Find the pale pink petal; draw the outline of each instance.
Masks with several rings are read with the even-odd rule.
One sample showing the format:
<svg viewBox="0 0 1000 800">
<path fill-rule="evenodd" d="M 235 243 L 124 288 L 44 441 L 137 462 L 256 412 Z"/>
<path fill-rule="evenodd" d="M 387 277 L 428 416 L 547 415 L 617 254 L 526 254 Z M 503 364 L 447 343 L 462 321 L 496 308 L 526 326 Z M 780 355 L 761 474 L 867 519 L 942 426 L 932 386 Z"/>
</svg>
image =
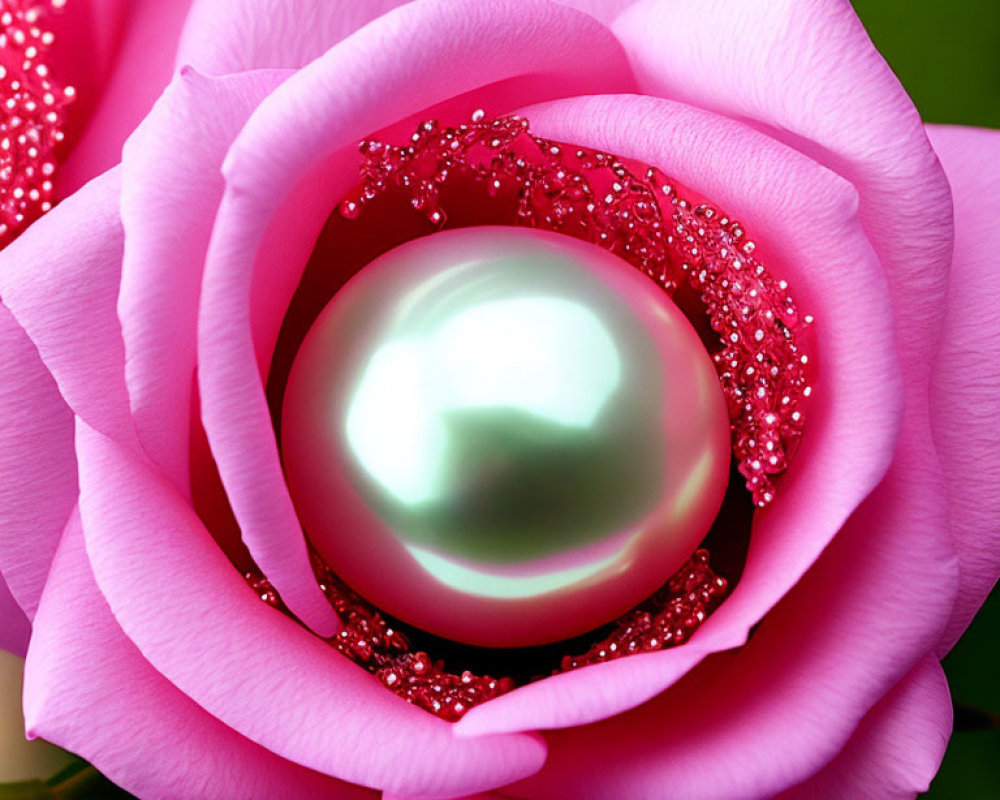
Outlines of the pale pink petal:
<svg viewBox="0 0 1000 800">
<path fill-rule="evenodd" d="M 114 170 L 98 178 L 32 225 L 21 237 L 0 252 L 0 297 L 37 348 L 70 408 L 96 428 L 125 440 L 134 439 L 124 378 L 124 348 L 115 308 L 121 271 L 122 231 L 118 213 L 119 173 Z"/>
<path fill-rule="evenodd" d="M 503 796 L 495 793 L 479 793 L 481 794 L 471 795 L 455 798 L 448 798 L 448 800 L 503 800 Z M 382 800 L 416 800 L 413 798 L 405 797 L 401 795 L 389 793 L 382 793 Z"/>
<path fill-rule="evenodd" d="M 635 710 L 594 725 L 546 734 L 551 752 L 541 773 L 504 793 L 548 800 L 597 800 L 613 792 L 637 800 L 676 796 L 692 800 L 725 797 L 729 800 L 758 800 L 803 782 L 832 760 L 848 741 L 863 717 L 907 672 L 933 651 L 952 607 L 957 586 L 957 562 L 934 514 L 925 514 L 922 479 L 926 468 L 904 447 L 884 480 L 853 516 L 798 585 L 765 618 L 743 648 L 713 656 L 664 693 Z"/>
<path fill-rule="evenodd" d="M 1000 575 L 1000 459 L 997 452 L 996 432 L 1000 424 L 1000 301 L 1000 227 L 997 223 L 997 211 L 1000 207 L 1000 131 L 934 126 L 928 128 L 932 143 L 948 175 L 954 199 L 956 236 L 942 343 L 935 362 L 932 384 L 932 434 L 941 460 L 949 501 L 950 523 L 959 558 L 961 584 L 953 616 L 941 644 L 939 655 L 946 653 L 962 633 Z"/>
<path fill-rule="evenodd" d="M 77 496 L 76 463 L 73 445 L 73 416 L 60 395 L 54 380 L 39 358 L 38 351 L 4 305 L 0 304 L 0 447 L 0 582 L 4 595 L 9 591 L 29 618 L 33 617 L 61 534 Z M 15 616 L 12 625 L 21 625 Z"/>
<path fill-rule="evenodd" d="M 87 120 L 86 128 L 57 174 L 57 191 L 62 198 L 68 196 L 88 181 L 119 163 L 123 142 L 151 108 L 155 100 L 170 81 L 178 39 L 191 0 L 153 0 L 144 2 L 129 2 L 121 27 L 121 36 L 107 82 L 102 86 L 96 107 Z M 72 74 L 61 80 L 73 84 Z"/>
<path fill-rule="evenodd" d="M 926 416 L 925 402 L 915 399 L 925 388 L 930 369 L 927 343 L 939 336 L 952 234 L 948 183 L 927 139 L 917 110 L 871 41 L 849 3 L 842 0 L 747 0 L 736 4 L 722 0 L 693 3 L 644 0 L 626 10 L 613 24 L 645 92 L 683 100 L 741 119 L 747 119 L 843 175 L 859 188 L 861 219 L 888 276 L 896 312 L 901 358 L 913 375 L 914 413 Z"/>
<path fill-rule="evenodd" d="M 778 498 L 770 509 L 757 513 L 745 569 L 734 592 L 687 645 L 665 652 L 631 657 L 550 678 L 505 695 L 470 711 L 457 727 L 464 734 L 579 725 L 617 713 L 659 693 L 710 652 L 742 645 L 750 628 L 798 581 L 884 474 L 892 454 L 900 409 L 900 386 L 889 301 L 884 279 L 856 215 L 857 194 L 849 184 L 803 155 L 740 123 L 679 103 L 652 98 L 612 96 L 561 101 L 524 110 L 534 130 L 548 137 L 586 145 L 657 165 L 676 180 L 708 198 L 744 223 L 763 263 L 786 280 L 803 313 L 815 314 L 815 342 L 818 365 L 812 404 L 807 407 L 805 435 L 793 465 L 778 485 Z"/>
<path fill-rule="evenodd" d="M 858 188 L 860 219 L 887 275 L 894 309 L 897 343 L 906 381 L 904 442 L 911 478 L 923 487 L 913 510 L 929 522 L 931 531 L 945 531 L 947 510 L 942 476 L 929 431 L 929 377 L 941 332 L 953 232 L 949 184 L 927 138 L 917 110 L 873 44 L 849 3 L 842 0 L 748 0 L 735 5 L 721 0 L 694 3 L 658 3 L 645 0 L 624 12 L 614 23 L 644 91 L 685 100 L 742 119 L 747 119 L 844 176 Z"/>
<path fill-rule="evenodd" d="M 586 12 L 608 26 L 616 17 L 625 9 L 636 2 L 636 0 L 554 0 L 555 2 Z"/>
<path fill-rule="evenodd" d="M 263 388 L 280 323 L 320 230 L 341 194 L 358 181 L 357 139 L 437 103 L 485 86 L 493 88 L 454 100 L 463 118 L 484 99 L 529 98 L 631 85 L 619 45 L 605 28 L 585 14 L 537 0 L 519 4 L 516 10 L 496 0 L 433 0 L 401 7 L 360 30 L 284 83 L 259 106 L 230 152 L 224 165 L 227 187 L 213 233 L 202 291 L 198 357 L 203 423 L 247 547 L 291 607 L 319 631 L 306 582 L 281 579 L 300 570 L 305 558 L 301 529 L 285 485 Z"/>
<path fill-rule="evenodd" d="M 287 617 L 263 603 L 230 564 L 184 498 L 136 449 L 125 448 L 78 420 L 77 449 L 81 465 L 81 512 L 88 555 L 98 584 L 121 627 L 145 657 L 162 674 L 210 714 L 263 747 L 304 766 L 358 784 L 416 796 L 454 796 L 488 790 L 537 771 L 545 758 L 545 745 L 537 736 L 521 734 L 464 739 L 453 737 L 451 725 L 393 695 L 374 677 Z"/>
<path fill-rule="evenodd" d="M 216 75 L 262 68 L 300 68 L 321 55 L 338 42 L 380 15 L 404 4 L 407 0 L 372 0 L 332 3 L 327 0 L 194 0 L 182 34 L 177 59 L 178 66 L 190 65 L 207 74 Z"/>
<path fill-rule="evenodd" d="M 121 212 L 125 241 L 118 309 L 126 350 L 126 379 L 138 438 L 151 458 L 182 491 L 190 492 L 188 460 L 190 421 L 196 360 L 196 335 L 199 295 L 205 257 L 215 215 L 224 188 L 220 167 L 228 147 L 254 108 L 288 73 L 260 71 L 213 80 L 186 69 L 170 86 L 126 144 L 123 152 Z"/>
<path fill-rule="evenodd" d="M 926 791 L 942 760 L 952 727 L 952 709 L 947 682 L 940 665 L 935 657 L 929 656 L 916 666 L 866 715 L 849 741 L 832 762 L 807 781 L 778 796 L 775 800 L 814 800 L 818 798 L 850 798 L 854 800 L 909 800 Z"/>
<path fill-rule="evenodd" d="M 3 578 L 0 575 L 0 649 L 22 657 L 26 652 L 31 631 L 31 624 L 21 608 L 15 600 Z"/>
<path fill-rule="evenodd" d="M 242 800 L 261 799 L 374 800 L 377 794 L 320 774 L 283 759 L 247 739 L 207 713 L 149 665 L 117 625 L 94 581 L 87 558 L 78 514 L 73 514 L 54 561 L 53 576 L 39 608 L 37 633 L 32 640 L 25 669 L 25 716 L 29 735 L 43 737 L 85 758 L 120 786 L 142 798 L 202 798 Z"/>
</svg>

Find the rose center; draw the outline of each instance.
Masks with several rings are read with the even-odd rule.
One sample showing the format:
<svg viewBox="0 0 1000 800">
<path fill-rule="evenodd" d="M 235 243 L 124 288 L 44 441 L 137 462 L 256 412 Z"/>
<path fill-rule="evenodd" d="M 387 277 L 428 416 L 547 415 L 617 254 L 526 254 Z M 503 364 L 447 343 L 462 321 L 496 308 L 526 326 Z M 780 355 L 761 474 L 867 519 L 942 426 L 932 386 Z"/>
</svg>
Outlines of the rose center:
<svg viewBox="0 0 1000 800">
<path fill-rule="evenodd" d="M 726 487 L 730 440 L 726 403 L 711 360 L 691 325 L 663 289 L 616 256 L 592 244 L 551 232 L 505 227 L 454 229 L 409 242 L 374 260 L 336 294 L 304 339 L 289 376 L 282 415 L 282 451 L 289 487 L 305 529 L 321 556 L 347 584 L 388 613 L 442 637 L 483 646 L 524 646 L 572 637 L 611 621 L 653 593 L 690 556 L 712 523 Z"/>
</svg>

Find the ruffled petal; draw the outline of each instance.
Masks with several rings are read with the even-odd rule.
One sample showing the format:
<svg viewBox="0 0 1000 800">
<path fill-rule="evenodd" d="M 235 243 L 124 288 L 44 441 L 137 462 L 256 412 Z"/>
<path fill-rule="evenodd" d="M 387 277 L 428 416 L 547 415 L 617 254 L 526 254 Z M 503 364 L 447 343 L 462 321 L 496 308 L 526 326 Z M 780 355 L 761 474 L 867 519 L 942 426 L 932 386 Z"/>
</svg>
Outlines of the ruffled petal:
<svg viewBox="0 0 1000 800">
<path fill-rule="evenodd" d="M 736 5 L 725 0 L 688 3 L 642 1 L 620 14 L 613 27 L 624 44 L 644 92 L 682 100 L 741 119 L 747 119 L 844 176 L 858 188 L 861 220 L 888 276 L 895 307 L 901 358 L 924 383 L 930 368 L 924 339 L 935 340 L 940 330 L 952 237 L 951 202 L 947 181 L 927 139 L 917 110 L 871 41 L 849 3 L 838 0 L 747 0 Z"/>
<path fill-rule="evenodd" d="M 262 603 L 224 556 L 183 497 L 140 455 L 78 421 L 77 448 L 81 465 L 81 514 L 89 559 L 98 584 L 119 624 L 149 663 L 210 714 L 253 741 L 288 760 L 350 782 L 417 797 L 455 796 L 487 790 L 535 772 L 545 760 L 545 744 L 535 735 L 510 735 L 463 739 L 453 737 L 451 725 L 389 693 L 378 680 L 282 614 Z"/>
<path fill-rule="evenodd" d="M 118 211 L 120 181 L 118 169 L 99 177 L 36 222 L 0 254 L 0 297 L 20 325 L 24 328 L 54 378 L 67 405 L 96 428 L 125 441 L 135 441 L 124 377 L 125 354 L 116 307 L 121 268 L 122 232 Z"/>
<path fill-rule="evenodd" d="M 285 485 L 263 385 L 280 325 L 317 235 L 340 195 L 358 181 L 356 141 L 361 137 L 448 98 L 489 85 L 486 97 L 541 96 L 628 84 L 630 79 L 620 47 L 609 31 L 585 14 L 536 0 L 519 4 L 515 14 L 507 3 L 463 0 L 435 0 L 404 6 L 365 27 L 285 82 L 260 105 L 232 148 L 224 165 L 227 187 L 213 233 L 202 291 L 198 357 L 203 423 L 247 547 L 268 577 L 294 574 L 302 557 L 302 532 Z M 275 586 L 297 612 L 308 607 L 308 599 L 296 600 L 306 584 L 286 581 Z M 468 113 L 479 97 L 454 100 Z"/>
<path fill-rule="evenodd" d="M 961 581 L 954 613 L 939 648 L 939 656 L 947 652 L 962 633 L 1000 576 L 1000 463 L 995 440 L 1000 421 L 1000 291 L 996 276 L 1000 270 L 1000 228 L 995 217 L 1000 206 L 1000 131 L 934 126 L 928 128 L 932 143 L 948 175 L 954 197 L 956 238 L 941 346 L 935 361 L 931 390 L 932 434 L 942 465 L 949 502 L 950 527 L 958 553 Z"/>
<path fill-rule="evenodd" d="M 0 617 L 7 617 L 13 635 L 25 627 L 24 616 L 33 617 L 46 580 L 55 550 L 69 514 L 76 501 L 77 490 L 72 413 L 63 400 L 51 375 L 42 363 L 37 350 L 5 306 L 0 305 L 0 361 L 3 377 L 0 385 L 0 550 L 0 593 L 13 595 L 23 613 L 2 611 Z"/>
<path fill-rule="evenodd" d="M 188 451 L 192 397 L 196 360 L 196 332 L 201 279 L 212 226 L 224 187 L 220 166 L 232 141 L 258 103 L 289 74 L 261 71 L 219 79 L 207 78 L 189 69 L 176 78 L 125 145 L 123 153 L 121 211 L 125 240 L 118 310 L 126 349 L 126 377 L 137 434 L 147 453 L 184 493 L 189 491 Z"/>
<path fill-rule="evenodd" d="M 373 800 L 377 794 L 320 774 L 283 759 L 247 739 L 210 715 L 150 666 L 117 625 L 97 587 L 87 560 L 79 516 L 74 512 L 54 562 L 52 577 L 39 609 L 37 634 L 33 637 L 26 665 L 25 694 L 26 723 L 30 736 L 40 736 L 82 756 L 118 784 L 137 796 L 245 800 L 260 799 Z"/>
<path fill-rule="evenodd" d="M 128 2 L 124 11 L 124 19 L 116 23 L 120 28 L 120 39 L 115 43 L 116 51 L 107 82 L 102 86 L 96 107 L 89 116 L 83 133 L 57 174 L 57 194 L 67 197 L 93 178 L 111 168 L 120 161 L 122 145 L 150 109 L 171 78 L 178 40 L 191 0 L 157 0 L 153 2 Z M 99 54 L 115 49 L 103 41 Z M 59 78 L 73 84 L 73 75 Z"/>
<path fill-rule="evenodd" d="M 806 782 L 778 796 L 775 800 L 812 800 L 816 798 L 850 798 L 854 800 L 909 800 L 926 791 L 943 758 L 952 727 L 952 707 L 946 678 L 936 658 L 930 655 L 916 666 L 866 715 L 851 738 L 834 760 Z"/>
<path fill-rule="evenodd" d="M 709 653 L 743 644 L 749 630 L 799 579 L 842 527 L 845 520 L 884 475 L 892 455 L 900 411 L 901 392 L 887 286 L 856 215 L 856 191 L 839 177 L 795 151 L 742 124 L 683 104 L 648 97 L 612 96 L 561 101 L 523 110 L 533 129 L 548 137 L 602 149 L 652 164 L 741 220 L 757 244 L 756 254 L 778 275 L 787 279 L 801 309 L 816 316 L 815 334 L 818 362 L 813 403 L 807 408 L 805 436 L 795 460 L 780 484 L 774 506 L 756 515 L 746 566 L 736 589 L 687 645 L 660 653 L 641 655 L 575 671 L 534 683 L 472 709 L 456 727 L 461 734 L 562 727 L 587 723 L 630 708 L 663 690 Z"/>
</svg>

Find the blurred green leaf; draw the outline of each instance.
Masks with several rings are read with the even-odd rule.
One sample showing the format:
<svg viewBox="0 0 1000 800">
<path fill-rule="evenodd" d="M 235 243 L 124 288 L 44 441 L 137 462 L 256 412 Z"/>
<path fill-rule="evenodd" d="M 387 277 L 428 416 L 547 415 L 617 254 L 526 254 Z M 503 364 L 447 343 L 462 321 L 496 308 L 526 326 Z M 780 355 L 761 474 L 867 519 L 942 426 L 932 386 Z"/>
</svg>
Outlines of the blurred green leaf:
<svg viewBox="0 0 1000 800">
<path fill-rule="evenodd" d="M 996 0 L 961 0 L 957 3 L 937 0 L 853 0 L 853 4 L 875 44 L 903 83 L 926 121 L 1000 128 L 1000 2 Z"/>
</svg>

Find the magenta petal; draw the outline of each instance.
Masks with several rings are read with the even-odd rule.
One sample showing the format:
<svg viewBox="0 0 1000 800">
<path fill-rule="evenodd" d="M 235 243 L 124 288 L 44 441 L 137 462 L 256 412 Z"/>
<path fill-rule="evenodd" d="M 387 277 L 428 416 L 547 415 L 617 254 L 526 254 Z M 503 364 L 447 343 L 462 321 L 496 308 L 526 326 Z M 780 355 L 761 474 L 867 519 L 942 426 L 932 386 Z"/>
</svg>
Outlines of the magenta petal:
<svg viewBox="0 0 1000 800">
<path fill-rule="evenodd" d="M 238 734 L 198 706 L 149 665 L 117 625 L 95 583 L 86 554 L 78 514 L 73 514 L 54 562 L 53 576 L 39 608 L 37 633 L 33 638 L 26 663 L 25 696 L 26 723 L 31 736 L 40 736 L 82 756 L 123 788 L 143 798 L 210 798 L 221 800 L 328 798 L 332 800 L 375 799 L 375 793 L 330 778 L 283 759 Z"/>
<path fill-rule="evenodd" d="M 212 226 L 224 186 L 220 168 L 229 146 L 253 109 L 288 74 L 262 71 L 213 80 L 189 70 L 177 77 L 126 144 L 123 152 L 121 213 L 125 236 L 120 295 L 118 305 L 126 351 L 126 377 L 137 434 L 147 453 L 184 493 L 189 491 L 188 453 L 191 409 L 195 375 L 198 304 L 204 262 Z M 284 576 L 271 575 L 277 585 L 285 585 Z M 298 580 L 306 574 L 300 570 L 291 579 Z"/>
<path fill-rule="evenodd" d="M 54 380 L 39 358 L 38 351 L 4 305 L 0 305 L 0 361 L 3 377 L 0 381 L 0 542 L 0 571 L 4 592 L 10 591 L 29 618 L 34 616 L 58 541 L 77 496 L 76 461 L 73 446 L 73 417 L 59 393 Z"/>
<path fill-rule="evenodd" d="M 949 503 L 949 521 L 958 554 L 961 581 L 955 609 L 939 650 L 939 656 L 950 650 L 1000 576 L 1000 459 L 997 453 L 996 432 L 1000 424 L 1000 286 L 996 280 L 1000 265 L 1000 228 L 997 224 L 997 210 L 1000 206 L 1000 131 L 931 126 L 928 133 L 951 183 L 955 209 L 955 243 L 941 347 L 934 363 L 931 400 L 931 432 L 941 461 Z"/>
<path fill-rule="evenodd" d="M 431 105 L 485 85 L 521 77 L 539 92 L 631 85 L 621 48 L 609 31 L 585 14 L 536 0 L 519 4 L 515 14 L 506 3 L 463 0 L 435 0 L 404 6 L 360 30 L 291 78 L 263 101 L 237 139 L 224 164 L 227 186 L 213 233 L 203 284 L 199 325 L 199 383 L 205 429 L 246 544 L 289 606 L 318 632 L 330 633 L 314 583 L 282 577 L 303 573 L 304 547 L 301 530 L 285 484 L 263 387 L 278 329 L 320 229 L 340 194 L 358 181 L 356 140 Z"/>
<path fill-rule="evenodd" d="M 14 598 L 1 575 L 0 577 L 0 649 L 23 657 L 27 649 L 31 631 L 31 624 Z"/>
<path fill-rule="evenodd" d="M 171 78 L 178 39 L 191 0 L 157 0 L 153 2 L 128 2 L 121 36 L 107 82 L 102 87 L 98 105 L 88 120 L 84 132 L 58 173 L 57 192 L 64 197 L 68 196 L 96 176 L 111 168 L 120 161 L 122 144 L 146 114 Z M 67 82 L 73 83 L 72 76 L 66 76 Z"/>
<path fill-rule="evenodd" d="M 96 179 L 32 225 L 25 233 L 0 253 L 0 297 L 38 349 L 42 360 L 54 377 L 62 395 L 73 410 L 95 428 L 126 441 L 135 441 L 124 377 L 125 354 L 116 308 L 121 266 L 122 232 L 118 211 L 119 173 L 116 169 Z"/>
<path fill-rule="evenodd" d="M 403 4 L 407 0 L 372 0 L 332 3 L 327 0 L 194 0 L 180 42 L 177 62 L 182 65 L 190 65 L 207 74 L 218 75 L 257 69 L 300 68 L 321 55 L 341 40 L 380 15 Z"/>
<path fill-rule="evenodd" d="M 156 669 L 213 716 L 255 742 L 289 760 L 354 783 L 415 796 L 453 796 L 488 790 L 533 773 L 545 760 L 545 746 L 538 736 L 522 734 L 463 739 L 452 736 L 452 726 L 393 695 L 375 678 L 285 616 L 261 602 L 222 553 L 183 497 L 141 454 L 78 422 L 77 449 L 81 465 L 81 512 L 88 553 L 97 582 L 123 630 Z"/>
<path fill-rule="evenodd" d="M 926 791 L 942 760 L 952 727 L 952 709 L 947 682 L 940 665 L 935 657 L 929 656 L 911 670 L 864 718 L 851 738 L 834 760 L 806 782 L 780 794 L 775 800 L 811 800 L 815 798 L 850 798 L 854 800 L 909 800 Z"/>
<path fill-rule="evenodd" d="M 662 691 L 711 652 L 742 645 L 750 628 L 796 583 L 838 532 L 846 519 L 883 476 L 891 458 L 900 411 L 900 384 L 887 291 L 882 273 L 856 216 L 856 193 L 848 183 L 799 153 L 739 123 L 683 104 L 648 97 L 608 96 L 559 101 L 524 110 L 535 131 L 556 139 L 578 143 L 652 163 L 742 220 L 757 243 L 761 260 L 788 281 L 801 309 L 816 316 L 816 343 L 819 367 L 813 402 L 807 410 L 806 434 L 795 462 L 781 484 L 773 507 L 757 515 L 745 570 L 737 588 L 687 645 L 671 650 L 614 661 L 533 683 L 471 710 L 456 728 L 463 735 L 581 725 L 628 709 Z"/>
</svg>

